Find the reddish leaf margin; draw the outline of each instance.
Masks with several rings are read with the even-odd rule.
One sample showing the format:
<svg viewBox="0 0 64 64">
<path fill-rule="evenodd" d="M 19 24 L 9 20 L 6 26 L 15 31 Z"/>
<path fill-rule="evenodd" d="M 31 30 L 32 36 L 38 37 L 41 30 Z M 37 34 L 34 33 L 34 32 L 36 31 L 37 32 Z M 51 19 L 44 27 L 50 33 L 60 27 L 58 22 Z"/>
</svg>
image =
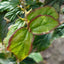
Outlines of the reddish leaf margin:
<svg viewBox="0 0 64 64">
<path fill-rule="evenodd" d="M 34 35 L 42 35 L 47 34 L 51 32 L 59 26 L 60 24 L 59 20 L 58 20 L 53 17 L 49 15 L 39 15 L 37 16 L 31 20 L 28 24 L 28 30 Z M 37 34 L 32 33 L 30 27 L 29 27 L 31 22 L 32 22 L 39 17 L 41 16 L 47 16 L 52 18 L 57 21 L 58 21 L 58 25 L 54 28 L 48 32 L 47 33 Z"/>
<path fill-rule="evenodd" d="M 30 13 L 42 8 L 48 7 L 53 8 L 52 6 L 47 6 L 49 5 L 42 7 L 41 7 L 34 9 L 27 14 L 26 17 L 27 19 L 27 17 Z M 58 15 L 58 19 L 56 20 L 59 20 L 59 15 L 56 10 L 55 11 Z M 55 9 L 56 8 L 54 8 L 54 9 Z"/>
<path fill-rule="evenodd" d="M 19 30 L 23 28 L 24 28 L 26 27 L 22 27 L 18 29 L 12 34 L 12 35 L 9 40 L 7 50 L 11 52 L 11 50 L 9 48 L 11 44 L 12 39 L 15 33 Z M 28 53 L 28 56 L 32 51 L 33 45 L 32 44 L 34 40 L 34 36 L 33 34 L 33 39 L 32 40 L 30 49 Z M 15 56 L 17 60 L 19 58 L 12 52 Z M 20 59 L 19 61 L 21 61 Z"/>
</svg>

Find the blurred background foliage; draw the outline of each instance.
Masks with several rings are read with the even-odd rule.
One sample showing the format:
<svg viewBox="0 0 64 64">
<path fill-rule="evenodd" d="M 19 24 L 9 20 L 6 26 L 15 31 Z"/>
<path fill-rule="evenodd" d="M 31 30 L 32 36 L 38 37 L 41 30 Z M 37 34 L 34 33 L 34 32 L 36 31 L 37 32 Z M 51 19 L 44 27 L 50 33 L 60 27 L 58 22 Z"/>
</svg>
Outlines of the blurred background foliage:
<svg viewBox="0 0 64 64">
<path fill-rule="evenodd" d="M 19 7 L 23 7 L 22 6 L 19 0 L 0 0 L 0 64 L 17 64 L 15 56 L 12 54 L 10 57 L 10 54 L 7 50 L 7 52 L 3 51 L 5 50 L 5 47 L 1 44 L 3 44 L 3 40 L 7 34 L 8 30 L 8 27 L 13 24 L 16 22 L 14 21 L 18 18 L 18 14 L 19 16 L 24 18 L 24 14 L 21 8 Z M 55 41 L 55 39 L 60 37 L 64 37 L 64 24 L 63 23 L 51 33 L 39 36 L 35 36 L 35 38 L 33 46 L 33 51 L 35 51 L 35 52 L 29 55 L 26 59 L 19 63 L 22 64 L 36 64 L 40 62 L 40 61 L 44 61 L 43 60 L 40 53 L 39 52 L 46 50 L 51 44 L 54 39 Z M 64 12 L 64 8 L 63 7 L 61 11 L 60 12 L 61 5 L 63 5 L 64 4 L 64 0 L 26 0 L 26 3 L 25 4 L 27 8 L 26 8 L 28 12 L 30 9 L 36 9 L 34 8 L 42 7 L 48 5 L 49 5 L 55 8 L 58 13 L 60 14 L 62 10 L 62 12 Z"/>
</svg>

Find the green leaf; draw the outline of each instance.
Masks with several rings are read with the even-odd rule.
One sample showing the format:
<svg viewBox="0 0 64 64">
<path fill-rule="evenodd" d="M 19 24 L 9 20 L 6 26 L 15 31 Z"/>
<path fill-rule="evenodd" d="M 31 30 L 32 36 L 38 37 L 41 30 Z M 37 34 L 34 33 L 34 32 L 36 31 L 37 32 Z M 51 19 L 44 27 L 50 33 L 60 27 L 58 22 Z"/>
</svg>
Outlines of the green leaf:
<svg viewBox="0 0 64 64">
<path fill-rule="evenodd" d="M 9 12 L 5 14 L 5 17 L 11 21 L 15 21 L 13 20 L 15 19 L 17 15 L 22 15 L 22 12 L 20 8 L 16 7 L 16 8 Z"/>
<path fill-rule="evenodd" d="M 9 62 L 9 60 L 1 59 L 0 60 L 0 64 L 8 64 Z"/>
<path fill-rule="evenodd" d="M 0 64 L 16 64 L 16 62 L 12 62 L 8 59 L 0 59 Z"/>
<path fill-rule="evenodd" d="M 9 11 L 15 8 L 16 7 L 18 7 L 16 6 L 20 4 L 19 1 L 20 0 L 12 0 L 10 1 L 6 1 L 0 2 L 0 12 L 2 12 L 6 10 Z"/>
<path fill-rule="evenodd" d="M 55 29 L 52 36 L 52 40 L 54 40 L 60 37 L 64 37 L 64 24 L 62 24 L 57 28 Z"/>
<path fill-rule="evenodd" d="M 59 22 L 52 17 L 48 15 L 40 15 L 36 17 L 30 21 L 28 27 L 31 31 L 33 34 L 38 35 L 44 34 L 48 33 L 54 29 L 59 25 Z"/>
<path fill-rule="evenodd" d="M 27 0 L 29 1 L 26 1 L 26 5 L 35 5 L 36 3 L 36 1 L 31 0 Z"/>
<path fill-rule="evenodd" d="M 49 3 L 56 1 L 54 0 L 45 0 L 45 4 L 51 4 Z"/>
<path fill-rule="evenodd" d="M 0 0 L 3 1 L 9 1 L 7 0 Z"/>
<path fill-rule="evenodd" d="M 4 1 L 5 2 L 0 2 L 0 12 L 2 12 L 6 10 L 9 10 L 10 8 L 10 10 L 14 8 L 11 6 L 10 7 L 10 2 Z"/>
<path fill-rule="evenodd" d="M 57 2 L 55 1 L 59 2 L 59 0 L 45 0 L 44 5 L 51 5 L 49 6 L 55 5 L 53 4 Z"/>
<path fill-rule="evenodd" d="M 32 53 L 28 56 L 31 58 L 36 62 L 39 63 L 41 61 L 43 61 L 43 59 L 40 53 Z"/>
<path fill-rule="evenodd" d="M 54 2 L 52 6 L 56 9 L 57 12 L 60 12 L 60 5 L 58 5 L 62 2 L 59 1 L 61 0 L 56 0 L 55 4 Z M 59 3 L 59 2 L 60 2 L 60 3 Z"/>
<path fill-rule="evenodd" d="M 20 62 L 20 64 L 36 64 L 36 62 L 31 58 L 27 57 L 27 58 Z"/>
<path fill-rule="evenodd" d="M 0 52 L 0 59 L 5 59 L 6 57 L 6 55 L 5 54 Z"/>
<path fill-rule="evenodd" d="M 7 25 L 5 20 L 4 19 L 5 12 L 1 13 L 0 14 L 0 41 L 1 43 L 6 35 L 7 31 Z"/>
<path fill-rule="evenodd" d="M 63 2 L 62 0 L 45 0 L 45 4 L 43 5 L 49 5 L 55 8 L 57 12 L 60 12 L 60 8 Z"/>
<path fill-rule="evenodd" d="M 36 0 L 35 1 L 31 0 L 27 0 L 26 3 L 27 7 L 29 4 L 29 8 L 27 9 L 32 9 L 30 8 L 34 9 L 39 7 L 44 4 L 40 2 L 36 2 Z"/>
<path fill-rule="evenodd" d="M 28 56 L 32 49 L 32 45 L 33 37 L 32 33 L 31 33 L 25 28 L 21 28 L 17 30 L 16 30 L 12 36 L 11 36 L 9 40 L 9 44 L 7 48 L 8 50 L 15 54 L 15 55 L 18 59 L 22 61 L 23 60 Z"/>
<path fill-rule="evenodd" d="M 58 14 L 54 8 L 49 6 L 44 6 L 46 7 L 42 7 L 32 10 L 27 16 L 27 18 L 29 21 L 35 17 L 39 15 L 49 15 L 55 18 L 56 19 L 60 18 L 58 16 Z"/>
<path fill-rule="evenodd" d="M 50 46 L 52 42 L 51 43 L 52 34 L 50 34 L 52 33 L 43 35 L 35 36 L 33 44 L 33 50 L 36 49 L 36 52 L 40 52 L 45 50 Z"/>
<path fill-rule="evenodd" d="M 3 42 L 6 44 L 7 47 L 9 39 L 15 31 L 21 27 L 23 27 L 25 25 L 24 21 L 20 20 L 22 19 L 17 19 L 15 24 L 12 25 L 8 32 L 6 37 Z"/>
</svg>

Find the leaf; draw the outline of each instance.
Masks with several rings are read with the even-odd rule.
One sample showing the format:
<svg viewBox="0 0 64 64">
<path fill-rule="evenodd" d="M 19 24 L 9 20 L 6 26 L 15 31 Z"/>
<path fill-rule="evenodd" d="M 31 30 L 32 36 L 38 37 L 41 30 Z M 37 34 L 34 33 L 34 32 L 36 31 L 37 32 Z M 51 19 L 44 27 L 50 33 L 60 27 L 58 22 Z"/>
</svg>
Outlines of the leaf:
<svg viewBox="0 0 64 64">
<path fill-rule="evenodd" d="M 3 17 L 4 17 L 5 12 L 1 13 L 0 14 L 0 41 L 1 43 L 6 35 L 7 31 L 7 26 L 6 22 Z"/>
<path fill-rule="evenodd" d="M 17 16 L 18 15 L 22 15 L 23 12 L 22 12 L 20 8 L 17 7 L 11 11 L 7 12 L 5 15 L 5 17 L 11 21 L 15 21 L 14 20 Z"/>
<path fill-rule="evenodd" d="M 54 3 L 53 4 L 52 6 L 57 10 L 55 11 L 60 12 L 60 4 L 59 6 L 60 2 L 59 4 L 60 0 L 58 0 Z"/>
<path fill-rule="evenodd" d="M 55 8 L 57 12 L 60 12 L 60 8 L 63 2 L 62 0 L 45 0 L 45 4 L 43 5 L 49 5 Z"/>
<path fill-rule="evenodd" d="M 38 35 L 46 34 L 50 32 L 54 29 L 59 25 L 59 22 L 52 17 L 48 15 L 40 15 L 36 17 L 29 22 L 28 27 L 33 34 Z"/>
<path fill-rule="evenodd" d="M 38 2 L 31 0 L 30 0 L 26 1 L 26 3 L 27 7 L 29 4 L 29 8 L 27 9 L 32 9 L 30 8 L 34 9 L 40 7 L 39 3 L 36 3 Z"/>
<path fill-rule="evenodd" d="M 55 29 L 52 36 L 52 40 L 54 40 L 60 37 L 64 37 L 64 24 L 61 24 L 60 26 Z"/>
<path fill-rule="evenodd" d="M 5 2 L 0 2 L 0 12 L 2 12 L 6 10 L 9 10 L 10 8 L 10 10 L 14 8 L 11 6 L 10 7 L 10 2 L 4 1 Z"/>
<path fill-rule="evenodd" d="M 9 60 L 1 59 L 0 60 L 0 64 L 8 64 L 9 62 Z"/>
<path fill-rule="evenodd" d="M 17 19 L 15 24 L 12 25 L 8 32 L 6 37 L 3 42 L 6 44 L 7 47 L 9 39 L 15 31 L 21 27 L 23 27 L 25 23 L 23 23 L 25 22 L 20 19 Z"/>
<path fill-rule="evenodd" d="M 8 59 L 0 59 L 0 64 L 16 64 L 16 62 L 12 62 Z"/>
<path fill-rule="evenodd" d="M 27 57 L 27 58 L 20 62 L 20 64 L 36 64 L 36 62 L 31 58 Z"/>
<path fill-rule="evenodd" d="M 15 54 L 15 55 L 21 62 L 23 60 L 28 56 L 32 49 L 32 45 L 33 37 L 32 33 L 31 33 L 25 28 L 18 28 L 20 29 L 16 30 L 10 38 L 9 40 L 9 44 L 7 48 L 8 50 Z"/>
<path fill-rule="evenodd" d="M 56 1 L 54 0 L 45 0 L 45 4 L 51 4 L 49 3 Z"/>
<path fill-rule="evenodd" d="M 36 52 L 40 52 L 45 50 L 50 46 L 52 42 L 51 41 L 52 37 L 52 33 L 47 34 L 43 35 L 35 36 L 33 44 L 33 50 L 36 49 Z"/>
<path fill-rule="evenodd" d="M 31 0 L 27 0 L 26 3 L 26 5 L 32 5 L 36 4 L 36 1 Z"/>
<path fill-rule="evenodd" d="M 29 21 L 39 15 L 49 15 L 55 18 L 56 19 L 60 18 L 58 16 L 58 14 L 54 8 L 49 6 L 44 6 L 46 7 L 42 7 L 32 10 L 27 16 L 27 18 Z"/>
<path fill-rule="evenodd" d="M 18 7 L 16 6 L 20 4 L 19 0 L 12 0 L 10 1 L 6 1 L 0 2 L 0 12 L 2 12 L 6 10 L 9 11 L 15 8 L 16 7 Z"/>
<path fill-rule="evenodd" d="M 6 58 L 5 54 L 0 52 L 0 59 L 5 59 Z"/>
<path fill-rule="evenodd" d="M 43 59 L 40 53 L 32 53 L 28 56 L 38 63 L 41 61 L 43 61 Z"/>
</svg>

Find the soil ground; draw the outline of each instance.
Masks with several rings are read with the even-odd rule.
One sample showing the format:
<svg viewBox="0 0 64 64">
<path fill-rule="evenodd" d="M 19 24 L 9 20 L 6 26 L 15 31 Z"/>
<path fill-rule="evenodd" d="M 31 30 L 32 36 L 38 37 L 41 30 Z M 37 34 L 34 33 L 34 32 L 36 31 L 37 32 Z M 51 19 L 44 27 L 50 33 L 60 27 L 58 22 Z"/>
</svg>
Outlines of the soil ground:
<svg viewBox="0 0 64 64">
<path fill-rule="evenodd" d="M 56 40 L 55 40 L 51 46 L 46 50 L 42 52 L 41 53 L 44 59 L 44 63 L 42 62 L 38 64 L 64 64 L 64 38 L 60 38 Z"/>
</svg>

